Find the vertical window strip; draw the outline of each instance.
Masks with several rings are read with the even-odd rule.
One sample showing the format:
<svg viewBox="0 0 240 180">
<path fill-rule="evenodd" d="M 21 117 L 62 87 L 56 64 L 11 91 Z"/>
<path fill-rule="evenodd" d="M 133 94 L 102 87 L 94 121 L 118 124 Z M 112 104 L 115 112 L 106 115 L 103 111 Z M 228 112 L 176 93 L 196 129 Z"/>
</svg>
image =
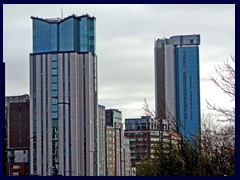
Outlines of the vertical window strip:
<svg viewBox="0 0 240 180">
<path fill-rule="evenodd" d="M 84 106 L 83 104 L 84 120 L 84 175 L 88 174 L 87 173 L 87 166 L 86 161 L 87 163 L 86 155 L 87 157 L 86 146 L 86 92 L 85 85 L 86 81 L 85 83 L 86 79 L 85 74 L 86 73 L 85 70 L 85 54 L 83 54 L 83 72 L 82 70 L 83 74 L 83 100 Z"/>
<path fill-rule="evenodd" d="M 66 124 L 65 120 L 66 122 L 65 111 L 65 106 L 63 106 L 63 154 L 64 152 L 63 157 L 64 157 L 63 162 L 63 172 L 65 176 L 66 174 L 65 175 L 66 168 L 66 147 L 65 149 L 66 145 L 66 134 L 65 130 Z M 65 102 L 65 57 L 63 52 L 62 57 L 62 73 L 63 71 L 62 75 L 63 85 L 62 87 L 63 89 L 63 102 Z"/>
<path fill-rule="evenodd" d="M 41 157 L 43 157 L 43 147 L 44 149 L 43 144 L 43 55 L 41 55 L 40 63 L 41 69 L 41 77 L 40 75 L 41 81 Z M 41 174 L 43 174 L 43 158 L 41 161 Z"/>
<path fill-rule="evenodd" d="M 21 109 L 22 104 L 20 102 L 18 105 L 18 144 L 21 145 L 22 141 L 22 107 Z"/>
<path fill-rule="evenodd" d="M 52 137 L 53 135 L 52 143 L 52 166 L 53 172 L 56 176 L 58 172 L 58 162 L 59 164 L 58 157 L 58 118 L 58 110 L 56 109 L 53 110 L 53 106 L 56 105 L 57 105 L 58 100 L 57 96 L 53 96 L 52 94 L 52 113 L 51 111 L 52 117 Z M 52 54 L 51 59 L 51 67 L 52 71 L 51 78 L 56 77 L 54 76 L 58 77 L 58 69 L 57 71 L 58 65 L 58 55 L 56 54 Z M 56 94 L 58 94 L 58 89 L 57 89 L 58 83 L 54 82 L 52 82 L 51 87 L 53 93 L 53 88 L 56 92 L 57 91 Z M 54 70 L 56 71 L 53 71 Z"/>
<path fill-rule="evenodd" d="M 97 79 L 96 81 L 97 77 L 97 64 L 96 57 L 97 56 L 93 55 L 93 88 L 94 86 L 93 91 L 94 99 L 93 97 L 94 109 L 94 146 L 95 154 L 94 159 L 95 157 L 94 161 L 95 171 L 96 174 L 94 175 L 97 175 L 97 166 L 98 168 L 97 159 L 98 159 L 97 155 L 97 151 L 96 151 L 98 147 L 97 141 L 98 137 L 97 132 Z"/>
<path fill-rule="evenodd" d="M 186 121 L 187 117 L 187 90 L 186 75 L 186 48 L 183 48 L 183 83 L 184 99 L 184 121 Z M 184 122 L 184 127 L 186 123 L 187 122 Z"/>
<path fill-rule="evenodd" d="M 32 56 L 33 60 L 32 58 L 33 68 L 33 94 L 36 96 L 33 96 L 33 173 L 36 174 L 37 172 L 37 156 L 36 152 L 37 151 L 36 149 L 37 147 L 36 142 L 37 136 L 36 129 L 37 129 L 36 118 L 37 110 L 36 105 L 37 107 L 36 98 L 37 91 L 36 86 L 36 81 L 37 83 L 36 78 L 36 55 L 34 55 Z"/>
<path fill-rule="evenodd" d="M 45 80 L 46 86 L 46 100 L 45 98 L 46 104 L 46 158 L 45 156 L 46 162 L 47 171 L 49 174 L 48 169 L 49 171 L 48 165 L 49 167 L 48 160 L 48 137 L 49 139 L 48 134 L 48 55 L 46 55 L 45 58 L 45 66 L 46 82 Z M 49 175 L 48 173 L 47 175 Z"/>
<path fill-rule="evenodd" d="M 192 109 L 193 111 L 192 106 L 192 76 L 190 76 L 190 111 L 191 121 L 192 119 Z"/>
<path fill-rule="evenodd" d="M 71 177 L 72 173 L 72 163 L 71 148 L 71 133 L 69 133 L 69 146 L 68 144 L 69 150 L 69 174 Z M 70 103 L 70 89 L 71 91 L 70 84 L 71 86 L 70 82 L 71 78 L 70 80 L 70 53 L 68 53 L 68 103 Z M 71 111 L 70 104 L 67 106 L 69 106 L 68 109 L 68 125 L 69 127 L 68 132 L 71 132 Z"/>
</svg>

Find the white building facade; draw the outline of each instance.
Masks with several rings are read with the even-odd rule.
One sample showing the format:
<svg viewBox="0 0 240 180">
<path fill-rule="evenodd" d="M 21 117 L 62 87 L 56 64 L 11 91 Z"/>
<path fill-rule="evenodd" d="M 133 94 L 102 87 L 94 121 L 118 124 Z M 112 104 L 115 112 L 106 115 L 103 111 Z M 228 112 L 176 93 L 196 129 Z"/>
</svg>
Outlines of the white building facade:
<svg viewBox="0 0 240 180">
<path fill-rule="evenodd" d="M 63 19 L 43 19 L 32 17 L 33 21 L 33 51 L 30 55 L 30 128 L 31 141 L 30 144 L 31 174 L 35 174 L 45 176 L 53 175 L 76 176 L 90 176 L 98 174 L 98 138 L 97 109 L 97 61 L 94 47 L 95 35 L 95 18 L 88 15 L 78 16 L 73 15 Z M 48 46 L 49 40 L 52 44 Z"/>
</svg>

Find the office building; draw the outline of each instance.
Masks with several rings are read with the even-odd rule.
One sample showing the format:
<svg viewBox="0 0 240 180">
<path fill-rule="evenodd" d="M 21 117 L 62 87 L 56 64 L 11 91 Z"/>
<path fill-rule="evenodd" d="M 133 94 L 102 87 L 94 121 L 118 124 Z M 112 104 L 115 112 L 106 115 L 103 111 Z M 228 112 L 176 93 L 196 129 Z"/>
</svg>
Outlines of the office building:
<svg viewBox="0 0 240 180">
<path fill-rule="evenodd" d="M 155 107 L 156 117 L 160 122 L 164 119 L 168 121 L 169 125 L 173 131 L 177 131 L 184 137 L 189 139 L 201 136 L 200 135 L 200 92 L 199 69 L 199 53 L 200 35 L 184 35 L 180 36 L 173 36 L 169 38 L 159 39 L 155 40 L 155 50 L 154 48 L 155 56 Z"/>
<path fill-rule="evenodd" d="M 123 176 L 122 161 L 123 163 L 123 132 L 122 113 L 117 109 L 108 109 L 104 112 L 106 112 L 106 149 L 107 161 L 106 159 L 107 165 L 106 171 L 107 176 Z"/>
<path fill-rule="evenodd" d="M 37 17 L 31 17 L 33 25 L 33 50 L 30 56 L 30 123 L 30 135 L 32 139 L 30 143 L 31 155 L 31 174 L 46 176 L 51 175 L 78 176 L 87 176 L 98 175 L 98 138 L 97 109 L 98 105 L 97 82 L 97 59 L 95 49 L 95 18 L 88 15 L 77 16 L 72 15 L 62 19 L 58 18 L 53 18 L 45 19 Z"/>
<path fill-rule="evenodd" d="M 7 137 L 7 163 L 5 167 L 6 169 L 6 175 L 12 176 L 25 175 L 29 175 L 29 152 L 30 146 L 29 142 L 30 138 L 30 120 L 29 115 L 30 117 L 29 106 L 29 95 L 24 95 L 20 96 L 7 96 L 5 99 L 5 108 L 6 124 L 7 124 L 6 128 L 7 132 L 6 131 Z"/>
</svg>

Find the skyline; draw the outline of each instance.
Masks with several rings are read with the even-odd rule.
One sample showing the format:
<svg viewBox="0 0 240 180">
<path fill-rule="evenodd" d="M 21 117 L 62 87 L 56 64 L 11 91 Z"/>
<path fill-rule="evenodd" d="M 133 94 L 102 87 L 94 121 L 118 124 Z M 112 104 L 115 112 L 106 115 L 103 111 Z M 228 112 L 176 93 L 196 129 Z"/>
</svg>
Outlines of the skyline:
<svg viewBox="0 0 240 180">
<path fill-rule="evenodd" d="M 152 110 L 155 108 L 154 98 L 155 94 L 154 89 L 154 39 L 177 35 L 196 34 L 201 34 L 200 59 L 200 82 L 201 112 L 204 113 L 206 106 L 205 99 L 217 104 L 224 105 L 226 104 L 224 96 L 209 80 L 208 75 L 214 75 L 214 65 L 220 64 L 232 55 L 235 56 L 235 5 L 160 5 L 133 5 L 3 5 L 3 60 L 6 64 L 6 95 L 9 96 L 25 94 L 29 94 L 29 55 L 32 51 L 31 33 L 31 16 L 36 16 L 44 18 L 62 17 L 60 9 L 63 9 L 63 17 L 74 14 L 78 15 L 87 14 L 96 17 L 96 41 L 97 47 L 96 52 L 98 56 L 98 80 L 99 104 L 104 105 L 106 109 L 111 108 L 119 109 L 123 113 L 123 118 L 140 117 L 143 113 L 142 107 L 146 98 Z"/>
</svg>

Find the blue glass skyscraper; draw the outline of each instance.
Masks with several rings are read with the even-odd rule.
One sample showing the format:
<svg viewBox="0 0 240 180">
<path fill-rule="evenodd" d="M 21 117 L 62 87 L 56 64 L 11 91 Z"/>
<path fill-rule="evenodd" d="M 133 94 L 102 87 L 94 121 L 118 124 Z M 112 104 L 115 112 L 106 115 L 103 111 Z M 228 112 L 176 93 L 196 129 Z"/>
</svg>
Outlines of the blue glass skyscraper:
<svg viewBox="0 0 240 180">
<path fill-rule="evenodd" d="M 174 36 L 169 38 L 159 39 L 155 41 L 155 105 L 156 117 L 159 119 L 165 119 L 169 121 L 170 126 L 172 126 L 173 130 L 177 130 L 182 136 L 189 139 L 199 137 L 201 124 L 200 115 L 200 92 L 199 69 L 199 53 L 200 35 L 184 35 L 182 36 Z"/>
<path fill-rule="evenodd" d="M 30 145 L 31 153 L 30 157 L 31 161 L 31 174 L 48 175 L 60 174 L 70 176 L 97 175 L 98 155 L 99 153 L 97 145 L 97 59 L 95 49 L 95 18 L 88 15 L 79 16 L 73 15 L 63 19 L 56 18 L 46 19 L 35 17 L 31 17 L 33 22 L 33 51 L 30 55 L 30 110 L 31 128 L 30 126 L 31 141 Z"/>
</svg>

